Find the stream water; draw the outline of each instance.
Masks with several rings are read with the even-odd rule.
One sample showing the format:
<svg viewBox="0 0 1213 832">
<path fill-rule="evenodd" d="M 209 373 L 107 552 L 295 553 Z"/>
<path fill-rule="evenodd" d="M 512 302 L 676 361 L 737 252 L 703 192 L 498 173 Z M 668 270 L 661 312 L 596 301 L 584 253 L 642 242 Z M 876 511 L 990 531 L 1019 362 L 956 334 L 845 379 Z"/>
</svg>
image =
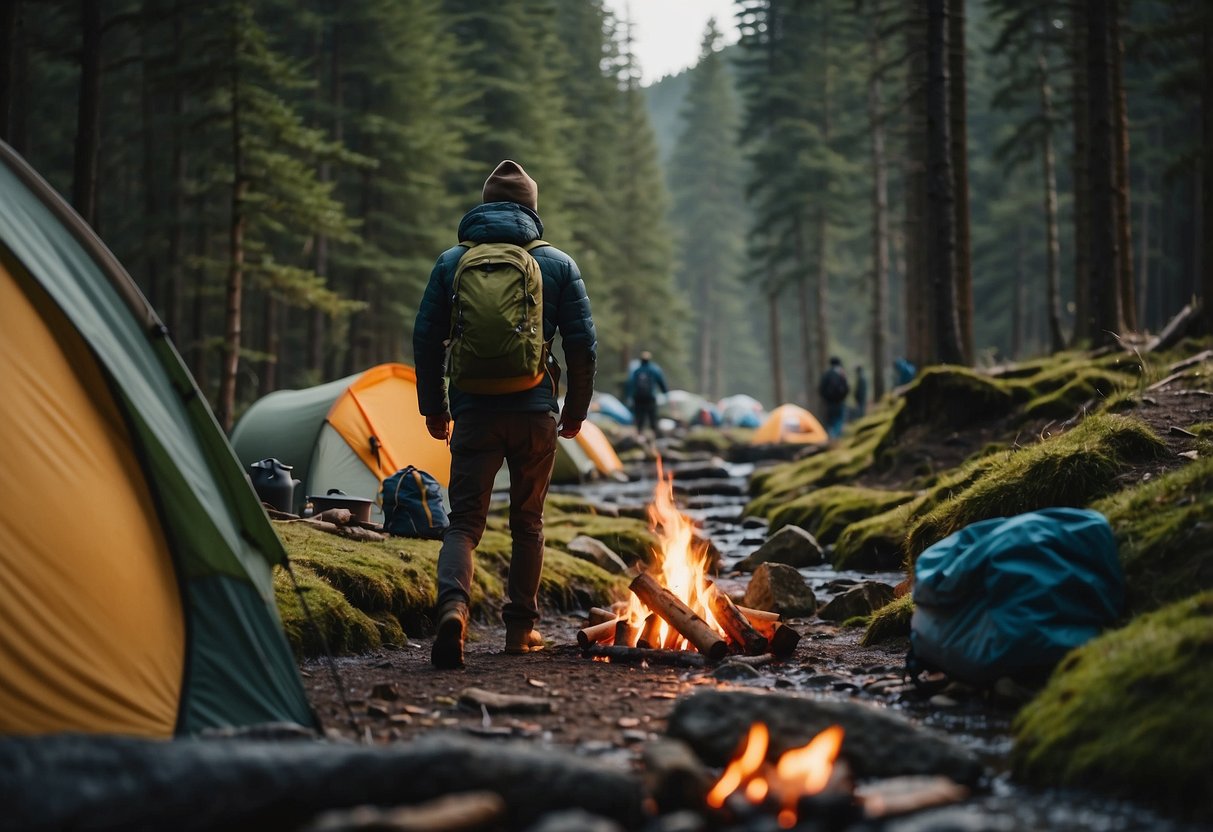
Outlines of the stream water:
<svg viewBox="0 0 1213 832">
<path fill-rule="evenodd" d="M 844 677 L 824 687 L 815 683 L 819 678 L 811 668 L 787 668 L 776 681 L 775 687 L 805 695 L 844 699 L 861 696 L 872 705 L 898 710 L 917 723 L 940 732 L 972 750 L 984 762 L 989 773 L 988 788 L 956 806 L 922 812 L 883 824 L 883 832 L 1148 832 L 1209 832 L 1213 827 L 1171 820 L 1139 805 L 1077 790 L 1028 788 L 1012 781 L 1006 765 L 1012 745 L 1010 726 L 1013 712 L 974 696 L 944 709 L 919 696 L 870 697 L 862 692 L 875 667 L 854 667 L 851 678 L 834 668 L 831 677 Z M 678 502 L 684 513 L 695 519 L 720 552 L 722 576 L 766 539 L 766 522 L 742 517 L 752 465 L 722 464 L 728 475 L 713 482 L 709 495 L 680 496 Z M 635 508 L 650 502 L 656 482 L 650 466 L 632 470 L 633 480 L 627 483 L 601 482 L 565 489 L 592 501 Z M 829 585 L 838 579 L 875 580 L 895 585 L 904 577 L 901 573 L 867 573 L 836 571 L 827 565 L 799 570 L 822 604 L 833 596 Z M 885 667 L 893 675 L 900 669 Z M 771 687 L 770 678 L 761 685 Z"/>
</svg>

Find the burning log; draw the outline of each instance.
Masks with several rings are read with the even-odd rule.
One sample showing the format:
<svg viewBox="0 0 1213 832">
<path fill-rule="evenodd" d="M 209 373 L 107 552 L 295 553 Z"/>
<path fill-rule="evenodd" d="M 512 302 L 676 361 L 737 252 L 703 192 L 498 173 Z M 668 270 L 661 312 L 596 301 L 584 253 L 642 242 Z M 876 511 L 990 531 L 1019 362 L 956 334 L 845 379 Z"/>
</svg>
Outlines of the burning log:
<svg viewBox="0 0 1213 832">
<path fill-rule="evenodd" d="M 656 643 L 662 621 L 655 613 L 650 613 L 646 618 L 636 645 L 643 648 L 656 648 L 662 646 Z"/>
<path fill-rule="evenodd" d="M 727 595 L 712 585 L 710 599 L 710 605 L 712 613 L 731 640 L 742 648 L 743 652 L 749 656 L 760 655 L 768 650 L 768 639 L 756 629 Z"/>
<path fill-rule="evenodd" d="M 612 662 L 637 664 L 643 662 L 651 664 L 667 665 L 679 667 L 702 668 L 707 664 L 708 659 L 704 654 L 687 651 L 677 651 L 613 645 L 593 644 L 586 650 L 586 655 L 592 658 L 606 658 Z"/>
<path fill-rule="evenodd" d="M 780 658 L 785 658 L 793 654 L 801 638 L 801 634 L 791 627 L 780 622 L 776 622 L 773 633 L 769 638 L 769 648 L 771 653 Z"/>
<path fill-rule="evenodd" d="M 646 573 L 642 573 L 631 582 L 630 589 L 651 610 L 657 613 L 662 619 L 690 642 L 697 650 L 711 661 L 718 661 L 728 653 L 728 644 L 709 625 L 671 592 Z"/>
<path fill-rule="evenodd" d="M 639 628 L 635 627 L 625 618 L 619 618 L 616 623 L 616 627 L 614 637 L 614 644 L 620 646 L 635 647 L 640 633 Z"/>
<path fill-rule="evenodd" d="M 581 629 L 577 634 L 578 645 L 583 651 L 598 643 L 613 640 L 615 635 L 617 619 L 614 618 L 608 621 Z"/>
</svg>

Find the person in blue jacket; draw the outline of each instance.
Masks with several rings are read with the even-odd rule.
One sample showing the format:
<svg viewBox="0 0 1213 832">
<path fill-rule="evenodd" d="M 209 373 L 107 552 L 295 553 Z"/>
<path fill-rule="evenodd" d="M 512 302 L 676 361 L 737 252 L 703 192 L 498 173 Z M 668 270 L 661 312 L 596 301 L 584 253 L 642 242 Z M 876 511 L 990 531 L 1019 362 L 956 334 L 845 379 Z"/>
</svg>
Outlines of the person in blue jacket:
<svg viewBox="0 0 1213 832">
<path fill-rule="evenodd" d="M 668 393 L 668 387 L 663 373 L 660 367 L 652 361 L 652 354 L 648 351 L 643 351 L 640 356 L 640 362 L 632 371 L 627 381 L 625 395 L 627 407 L 632 411 L 637 432 L 643 434 L 646 421 L 652 428 L 655 437 L 657 434 L 657 392 Z"/>
</svg>

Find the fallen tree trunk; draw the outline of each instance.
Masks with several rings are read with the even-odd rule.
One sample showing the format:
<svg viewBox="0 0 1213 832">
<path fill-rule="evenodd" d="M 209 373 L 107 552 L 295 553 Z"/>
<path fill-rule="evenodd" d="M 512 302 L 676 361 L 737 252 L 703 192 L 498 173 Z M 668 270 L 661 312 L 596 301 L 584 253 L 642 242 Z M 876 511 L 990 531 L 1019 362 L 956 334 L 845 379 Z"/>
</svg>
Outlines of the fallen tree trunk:
<svg viewBox="0 0 1213 832">
<path fill-rule="evenodd" d="M 526 828 L 546 813 L 575 807 L 612 819 L 628 829 L 643 826 L 641 783 L 629 774 L 553 747 L 533 748 L 524 744 L 430 736 L 392 747 L 366 747 L 303 741 L 278 743 L 234 740 L 182 740 L 169 742 L 101 736 L 55 735 L 0 739 L 0 806 L 5 807 L 0 825 L 29 832 L 66 829 L 195 831 L 225 829 L 292 830 L 325 810 L 363 805 L 394 806 L 418 804 L 442 795 L 472 791 L 492 791 L 504 798 L 511 828 Z"/>
<path fill-rule="evenodd" d="M 637 576 L 632 582 L 630 588 L 650 610 L 656 613 L 697 649 L 712 661 L 718 661 L 728 653 L 728 643 L 702 619 L 671 592 L 646 573 Z"/>
</svg>

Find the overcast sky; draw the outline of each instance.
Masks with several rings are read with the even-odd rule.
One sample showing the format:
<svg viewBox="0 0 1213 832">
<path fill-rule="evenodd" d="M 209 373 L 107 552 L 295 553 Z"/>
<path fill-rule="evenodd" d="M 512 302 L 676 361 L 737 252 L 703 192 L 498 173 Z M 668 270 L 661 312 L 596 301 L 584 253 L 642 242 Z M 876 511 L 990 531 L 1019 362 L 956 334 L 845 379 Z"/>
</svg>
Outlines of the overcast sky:
<svg viewBox="0 0 1213 832">
<path fill-rule="evenodd" d="M 641 66 L 643 83 L 647 85 L 666 75 L 673 74 L 697 63 L 701 47 L 701 41 L 709 18 L 714 17 L 726 43 L 737 40 L 737 33 L 733 15 L 735 10 L 734 0 L 605 0 L 605 6 L 620 18 L 630 17 L 633 24 L 634 50 Z"/>
</svg>

